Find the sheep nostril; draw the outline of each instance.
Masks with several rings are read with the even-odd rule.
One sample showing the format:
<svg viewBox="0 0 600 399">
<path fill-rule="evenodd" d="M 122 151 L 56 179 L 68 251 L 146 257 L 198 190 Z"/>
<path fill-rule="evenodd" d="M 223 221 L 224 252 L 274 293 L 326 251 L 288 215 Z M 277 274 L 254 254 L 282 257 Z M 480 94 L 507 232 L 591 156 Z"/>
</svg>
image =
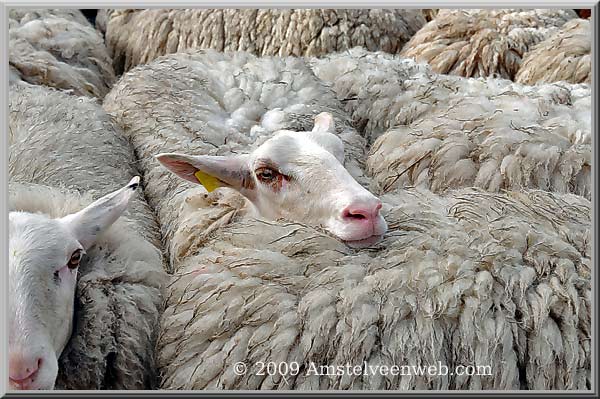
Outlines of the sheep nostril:
<svg viewBox="0 0 600 399">
<path fill-rule="evenodd" d="M 352 209 L 349 207 L 344 210 L 342 215 L 344 219 L 361 220 L 367 219 L 369 218 L 369 214 L 366 210 L 358 209 Z"/>
<path fill-rule="evenodd" d="M 362 214 L 354 214 L 350 213 L 348 216 L 349 218 L 358 219 L 366 219 L 366 216 Z"/>
</svg>

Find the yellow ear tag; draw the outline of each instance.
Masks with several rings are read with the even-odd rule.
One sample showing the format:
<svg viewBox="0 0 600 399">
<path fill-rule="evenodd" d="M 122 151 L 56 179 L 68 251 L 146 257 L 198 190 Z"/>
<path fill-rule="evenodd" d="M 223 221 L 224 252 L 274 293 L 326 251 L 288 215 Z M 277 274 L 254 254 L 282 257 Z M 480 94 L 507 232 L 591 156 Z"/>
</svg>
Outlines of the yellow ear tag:
<svg viewBox="0 0 600 399">
<path fill-rule="evenodd" d="M 202 171 L 198 170 L 198 171 L 194 173 L 195 176 L 198 180 L 206 189 L 209 193 L 213 191 L 217 188 L 221 186 L 221 185 L 218 179 Z"/>
</svg>

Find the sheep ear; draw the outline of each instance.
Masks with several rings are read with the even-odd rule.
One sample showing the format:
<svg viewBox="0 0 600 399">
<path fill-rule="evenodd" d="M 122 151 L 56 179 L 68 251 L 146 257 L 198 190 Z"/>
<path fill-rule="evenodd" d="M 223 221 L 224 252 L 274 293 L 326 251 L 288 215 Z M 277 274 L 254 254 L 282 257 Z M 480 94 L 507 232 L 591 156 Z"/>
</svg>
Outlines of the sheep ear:
<svg viewBox="0 0 600 399">
<path fill-rule="evenodd" d="M 314 126 L 312 130 L 314 132 L 318 131 L 335 133 L 335 125 L 333 117 L 331 113 L 323 112 L 315 116 L 314 122 Z"/>
<path fill-rule="evenodd" d="M 124 187 L 100 198 L 77 213 L 72 214 L 59 219 L 60 222 L 64 223 L 86 250 L 92 246 L 98 237 L 118 219 L 126 209 L 130 200 L 133 196 L 140 182 L 140 178 L 136 176 Z"/>
<path fill-rule="evenodd" d="M 163 166 L 173 173 L 181 178 L 196 184 L 202 184 L 209 193 L 219 187 L 229 187 L 237 190 L 247 197 L 254 188 L 254 181 L 247 163 L 247 155 L 223 156 L 192 156 L 174 153 L 158 154 L 156 158 Z"/>
</svg>

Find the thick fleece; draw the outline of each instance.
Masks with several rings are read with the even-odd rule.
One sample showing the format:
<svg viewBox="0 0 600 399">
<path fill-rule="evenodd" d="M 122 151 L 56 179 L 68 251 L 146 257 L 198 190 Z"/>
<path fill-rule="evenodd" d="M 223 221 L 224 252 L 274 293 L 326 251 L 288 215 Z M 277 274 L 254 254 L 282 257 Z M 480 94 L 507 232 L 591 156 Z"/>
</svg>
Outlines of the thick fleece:
<svg viewBox="0 0 600 399">
<path fill-rule="evenodd" d="M 389 229 L 382 242 L 367 250 L 354 250 L 322 230 L 295 222 L 255 220 L 245 213 L 242 196 L 227 188 L 207 193 L 204 188 L 173 177 L 152 157 L 158 153 L 177 151 L 199 154 L 224 154 L 249 151 L 280 127 L 309 127 L 316 112 L 331 111 L 346 145 L 346 164 L 353 175 L 368 183 L 352 159 L 360 159 L 364 142 L 348 124 L 340 104 L 299 58 L 256 58 L 244 53 L 227 54 L 199 51 L 168 56 L 137 68 L 124 76 L 103 103 L 132 141 L 145 176 L 147 196 L 158 212 L 174 273 L 167 289 L 166 309 L 162 317 L 158 348 L 159 367 L 163 389 L 568 389 L 589 389 L 591 363 L 590 202 L 581 196 L 537 191 L 491 193 L 476 189 L 464 189 L 442 196 L 423 189 L 399 190 L 382 198 Z M 492 376 L 364 375 L 317 375 L 307 372 L 312 365 L 426 365 L 439 361 L 449 366 L 491 366 Z M 298 362 L 300 374 L 285 377 L 257 375 L 258 362 Z M 243 361 L 249 368 L 244 376 L 235 376 L 234 363 Z"/>
<path fill-rule="evenodd" d="M 572 192 L 591 198 L 591 91 L 589 85 L 551 84 L 528 86 L 501 79 L 467 78 L 436 74 L 429 67 L 410 60 L 382 53 L 369 53 L 359 48 L 349 52 L 310 60 L 317 76 L 329 83 L 366 138 L 372 143 L 368 160 L 368 173 L 374 177 L 375 185 L 371 188 L 380 193 L 404 186 L 421 185 L 438 192 L 451 188 L 475 186 L 494 192 L 503 189 L 535 188 L 558 192 Z"/>
<path fill-rule="evenodd" d="M 346 147 L 346 168 L 359 182 L 363 181 L 364 141 L 350 125 L 349 120 L 331 91 L 318 80 L 302 59 L 270 57 L 258 58 L 247 53 L 220 53 L 210 50 L 199 50 L 167 56 L 147 65 L 142 65 L 124 76 L 106 97 L 103 106 L 123 128 L 123 132 L 133 143 L 146 183 L 145 192 L 150 203 L 156 210 L 171 260 L 171 268 L 183 249 L 188 249 L 187 241 L 174 238 L 179 229 L 186 229 L 187 216 L 200 225 L 194 228 L 194 234 L 204 236 L 217 226 L 212 224 L 230 214 L 201 215 L 181 211 L 191 193 L 206 192 L 202 187 L 192 185 L 176 177 L 161 166 L 154 156 L 166 152 L 182 152 L 199 155 L 221 155 L 233 153 L 247 153 L 261 144 L 277 130 L 286 129 L 302 131 L 312 129 L 314 116 L 325 111 L 333 114 L 339 135 Z"/>
<path fill-rule="evenodd" d="M 100 34 L 92 27 L 79 10 L 24 10 L 14 9 L 10 11 L 9 28 L 9 63 L 11 70 L 11 82 L 14 77 L 35 84 L 48 86 L 70 91 L 77 95 L 92 96 L 102 98 L 116 81 L 112 63 Z"/>
<path fill-rule="evenodd" d="M 552 35 L 567 21 L 577 17 L 575 10 L 541 9 L 526 10 L 516 9 L 441 9 L 438 14 L 412 37 L 402 50 L 401 55 L 415 59 L 420 62 L 428 62 L 435 72 L 471 77 L 486 77 L 490 76 L 513 79 L 518 70 L 524 55 L 536 44 Z"/>
<path fill-rule="evenodd" d="M 181 389 L 590 389 L 591 287 L 590 202 L 579 196 L 532 191 L 495 194 L 466 188 L 443 197 L 425 190 L 409 189 L 384 197 L 384 214 L 391 229 L 382 242 L 370 250 L 354 251 L 321 231 L 301 224 L 237 219 L 214 232 L 206 242 L 190 231 L 185 237 L 193 249 L 178 263 L 171 281 L 159 339 L 159 365 L 163 377 L 162 388 Z M 417 375 L 415 371 L 396 376 L 373 373 L 316 375 L 310 367 L 360 365 L 364 362 L 373 367 L 447 365 L 452 373 L 457 366 L 490 366 L 491 375 Z M 298 375 L 258 375 L 261 362 L 295 362 L 300 366 Z M 235 207 L 215 191 L 206 199 L 200 195 L 189 200 L 190 207 L 203 201 L 224 212 L 234 212 Z M 235 363 L 242 362 L 249 368 L 244 375 L 235 375 Z"/>
<path fill-rule="evenodd" d="M 590 21 L 585 19 L 575 19 L 568 22 L 554 35 L 536 45 L 532 50 L 525 54 L 520 68 L 515 79 L 518 83 L 529 84 L 549 83 L 563 81 L 574 83 L 591 83 L 591 30 Z"/>
<path fill-rule="evenodd" d="M 213 49 L 220 51 L 247 51 L 256 55 L 305 56 L 315 56 L 343 50 L 356 46 L 362 46 L 372 51 L 379 50 L 398 54 L 402 47 L 426 22 L 421 10 L 383 9 L 151 9 L 145 10 L 116 10 L 103 13 L 99 28 L 105 27 L 107 44 L 114 61 L 116 73 L 127 71 L 139 64 L 147 63 L 162 55 L 173 53 L 192 48 Z"/>
<path fill-rule="evenodd" d="M 162 299 L 161 287 L 166 279 L 162 260 L 160 234 L 153 214 L 142 195 L 132 199 L 127 212 L 91 251 L 81 269 L 76 294 L 74 332 L 60 359 L 57 388 L 70 389 L 152 389 L 158 385 L 154 351 Z M 72 96 L 59 91 L 26 84 L 11 87 L 9 105 L 9 174 L 15 188 L 11 193 L 11 209 L 44 213 L 56 218 L 77 211 L 95 199 L 118 188 L 138 174 L 131 146 L 99 105 L 89 98 Z"/>
</svg>

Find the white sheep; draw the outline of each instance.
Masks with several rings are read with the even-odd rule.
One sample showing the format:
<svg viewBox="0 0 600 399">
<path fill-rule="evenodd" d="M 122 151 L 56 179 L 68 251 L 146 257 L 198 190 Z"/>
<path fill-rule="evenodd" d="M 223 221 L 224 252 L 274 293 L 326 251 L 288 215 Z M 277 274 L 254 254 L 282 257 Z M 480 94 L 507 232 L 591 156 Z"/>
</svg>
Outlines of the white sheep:
<svg viewBox="0 0 600 399">
<path fill-rule="evenodd" d="M 547 38 L 566 22 L 578 16 L 573 10 L 543 9 L 524 10 L 504 9 L 443 9 L 429 22 L 414 35 L 401 51 L 401 56 L 413 58 L 420 62 L 428 62 L 435 72 L 471 77 L 484 77 L 493 76 L 508 79 L 513 79 L 519 68 L 522 58 L 534 45 Z"/>
<path fill-rule="evenodd" d="M 245 213 L 244 182 L 274 181 L 270 188 L 283 188 L 285 171 L 248 171 L 249 159 L 290 157 L 288 147 L 273 151 L 281 135 L 291 146 L 305 144 L 309 153 L 320 140 L 310 143 L 314 115 L 316 128 L 329 139 L 318 146 L 331 152 L 327 159 L 342 161 L 342 149 L 332 131 L 345 143 L 345 164 L 350 174 L 365 185 L 369 182 L 360 171 L 363 143 L 340 110 L 342 106 L 299 58 L 257 58 L 244 53 L 220 54 L 209 50 L 170 55 L 128 72 L 106 97 L 103 107 L 113 115 L 135 147 L 146 182 L 145 193 L 158 212 L 174 274 L 168 286 L 158 342 L 158 360 L 163 389 L 448 389 L 589 388 L 591 372 L 590 202 L 581 196 L 534 191 L 497 194 L 469 188 L 443 196 L 420 189 L 399 190 L 381 198 L 388 229 L 382 240 L 358 251 L 310 219 L 296 216 L 308 208 L 331 202 L 329 192 L 345 188 L 331 184 L 305 183 L 304 204 L 295 200 L 287 221 Z M 491 376 L 450 376 L 314 375 L 306 372 L 313 365 L 427 365 L 439 360 L 450 366 L 491 366 Z M 258 375 L 259 362 L 297 362 L 300 373 L 296 375 Z M 195 185 L 171 177 L 154 156 L 166 166 Z M 312 180 L 336 181 L 322 169 Z M 236 362 L 246 364 L 248 372 L 236 375 Z M 278 198 L 261 187 L 257 197 Z M 305 167 L 318 170 L 311 161 Z"/>
<path fill-rule="evenodd" d="M 523 58 L 520 68 L 515 77 L 515 82 L 526 84 L 550 83 L 560 81 L 564 81 L 572 83 L 591 83 L 591 28 L 589 20 L 581 19 L 574 19 L 564 24 L 557 33 L 533 47 Z"/>
<path fill-rule="evenodd" d="M 95 27 L 102 35 L 104 37 L 106 33 L 106 30 L 109 18 L 112 13 L 113 12 L 117 10 L 109 9 L 98 9 L 95 20 Z"/>
<path fill-rule="evenodd" d="M 158 318 L 162 300 L 161 287 L 165 280 L 161 251 L 161 239 L 153 212 L 141 196 L 130 198 L 129 208 L 121 219 L 100 240 L 94 248 L 86 249 L 88 255 L 83 262 L 77 287 L 73 333 L 59 360 L 57 387 L 65 389 L 147 389 L 155 387 L 157 383 L 154 355 Z M 23 83 L 12 87 L 9 94 L 9 177 L 16 184 L 38 184 L 49 187 L 17 188 L 14 193 L 13 209 L 33 213 L 42 213 L 53 220 L 78 211 L 92 200 L 117 189 L 138 174 L 132 149 L 120 130 L 93 99 L 73 96 L 60 91 Z M 50 251 L 49 246 L 39 250 Z"/>
<path fill-rule="evenodd" d="M 246 53 L 225 54 L 210 50 L 201 50 L 188 53 L 178 53 L 139 67 L 124 76 L 107 96 L 103 104 L 104 108 L 114 116 L 134 145 L 147 186 L 146 193 L 150 203 L 156 209 L 171 259 L 171 268 L 188 248 L 182 241 L 172 238 L 190 223 L 201 223 L 204 227 L 195 229 L 198 235 L 211 234 L 214 222 L 225 216 L 193 213 L 194 221 L 185 220 L 189 213 L 180 210 L 193 194 L 206 191 L 173 178 L 154 157 L 162 153 L 177 153 L 193 156 L 221 156 L 253 152 L 252 159 L 258 159 L 262 150 L 279 146 L 299 149 L 297 159 L 279 149 L 270 154 L 271 161 L 279 161 L 281 165 L 271 165 L 277 180 L 285 174 L 292 178 L 288 187 L 291 192 L 303 192 L 308 200 L 299 203 L 297 197 L 285 194 L 266 196 L 267 188 L 257 184 L 262 193 L 255 202 L 250 192 L 246 195 L 261 212 L 275 204 L 282 212 L 268 216 L 304 218 L 325 223 L 325 218 L 331 218 L 328 227 L 353 242 L 359 234 L 345 236 L 335 224 L 344 224 L 344 209 L 352 204 L 352 198 L 362 196 L 369 208 L 378 207 L 371 195 L 352 180 L 363 181 L 364 144 L 359 135 L 350 126 L 340 104 L 329 90 L 318 81 L 302 59 L 290 57 L 281 59 L 269 57 L 258 58 Z M 235 159 L 200 157 L 197 161 L 193 157 L 180 164 L 182 174 L 203 170 L 208 173 L 217 173 L 223 184 L 240 188 L 239 182 L 233 182 L 221 174 L 233 169 L 241 158 Z M 313 133 L 314 117 L 322 111 L 329 112 L 332 116 L 324 115 Z M 324 198 L 333 198 L 335 189 L 344 192 L 344 196 L 327 204 Z M 286 133 L 276 140 L 266 141 L 282 130 L 296 131 Z M 257 183 L 257 165 L 253 165 L 250 178 Z M 333 169 L 329 171 L 318 163 L 325 162 Z M 178 159 L 172 158 L 172 169 L 176 169 Z M 187 178 L 198 183 L 193 174 Z M 339 163 L 343 160 L 348 173 Z M 342 157 L 344 145 L 347 153 Z M 306 152 L 304 159 L 299 152 Z M 165 165 L 170 160 L 163 158 Z"/>
<path fill-rule="evenodd" d="M 62 18 L 76 22 L 84 26 L 89 26 L 89 22 L 80 10 L 76 9 L 68 9 L 64 8 L 52 9 L 41 9 L 19 8 L 11 8 L 9 11 L 9 18 L 17 21 L 21 25 L 25 24 L 31 21 L 52 17 L 58 18 Z"/>
<path fill-rule="evenodd" d="M 34 10 L 11 9 L 9 24 L 9 63 L 11 71 L 11 80 L 16 77 L 28 82 L 72 91 L 76 95 L 94 96 L 101 98 L 107 93 L 115 80 L 112 62 L 100 34 L 92 27 L 79 10 Z"/>
<path fill-rule="evenodd" d="M 11 192 L 11 210 L 9 217 L 9 379 L 11 389 L 53 389 L 58 373 L 58 360 L 72 334 L 74 307 L 74 297 L 80 263 L 89 250 L 92 260 L 84 260 L 86 267 L 97 273 L 105 270 L 94 270 L 94 265 L 101 269 L 111 262 L 110 257 L 120 256 L 119 266 L 124 269 L 137 263 L 152 259 L 154 248 L 138 236 L 129 237 L 125 234 L 113 233 L 112 241 L 106 238 L 99 238 L 120 217 L 139 184 L 139 177 L 135 177 L 126 186 L 101 198 L 81 209 L 81 199 L 74 193 L 65 195 L 50 187 L 17 185 Z M 135 250 L 134 258 L 127 259 L 122 252 L 126 250 Z M 92 248 L 99 239 L 99 248 Z"/>
<path fill-rule="evenodd" d="M 147 63 L 162 55 L 173 53 L 192 48 L 209 48 L 221 51 L 246 51 L 258 55 L 274 55 L 287 56 L 319 55 L 363 45 L 367 49 L 397 53 L 416 31 L 426 23 L 420 10 L 380 9 L 147 9 L 143 10 L 113 10 L 101 18 L 101 25 L 105 26 L 107 45 L 114 60 L 116 73 L 122 73 L 141 63 Z"/>
<path fill-rule="evenodd" d="M 176 239 L 188 241 L 189 252 L 178 265 L 168 289 L 166 309 L 161 318 L 158 358 L 163 389 L 292 389 L 303 390 L 354 389 L 437 389 L 591 389 L 591 203 L 582 197 L 538 191 L 498 194 L 466 189 L 442 197 L 424 190 L 409 189 L 383 197 L 384 215 L 390 227 L 382 242 L 368 250 L 355 252 L 332 237 L 302 223 L 279 223 L 237 218 L 201 240 L 191 226 Z M 364 362 L 373 367 L 446 365 L 452 373 L 456 366 L 481 368 L 485 375 L 402 375 L 362 373 Z M 310 367 L 359 365 L 359 375 L 316 375 Z M 224 197 L 203 198 L 190 199 L 189 209 L 205 201 L 225 215 L 233 205 Z M 287 364 L 288 375 L 264 372 L 269 362 Z M 244 364 L 247 371 L 239 373 L 238 361 Z"/>
<path fill-rule="evenodd" d="M 433 73 L 426 65 L 417 64 L 413 61 L 381 53 L 369 53 L 359 49 L 348 52 L 310 61 L 316 75 L 331 85 L 369 141 L 373 141 L 367 165 L 369 174 L 374 177 L 374 191 L 385 192 L 402 186 L 422 185 L 438 191 L 459 187 L 477 186 L 492 191 L 527 187 L 559 192 L 572 192 L 591 198 L 591 93 L 589 85 L 550 84 L 534 86 L 519 85 L 507 80 L 486 78 L 470 79 Z"/>
<path fill-rule="evenodd" d="M 328 112 L 316 115 L 314 128 L 309 132 L 300 132 L 280 130 L 250 154 L 219 156 L 176 154 L 157 154 L 158 161 L 181 178 L 196 184 L 201 184 L 210 191 L 222 186 L 236 189 L 249 200 L 251 214 L 270 220 L 284 219 L 301 221 L 308 224 L 320 225 L 351 246 L 356 247 L 371 245 L 380 240 L 387 229 L 386 221 L 380 216 L 381 201 L 362 187 L 344 168 L 344 147 L 342 141 L 336 136 L 333 118 Z"/>
</svg>

